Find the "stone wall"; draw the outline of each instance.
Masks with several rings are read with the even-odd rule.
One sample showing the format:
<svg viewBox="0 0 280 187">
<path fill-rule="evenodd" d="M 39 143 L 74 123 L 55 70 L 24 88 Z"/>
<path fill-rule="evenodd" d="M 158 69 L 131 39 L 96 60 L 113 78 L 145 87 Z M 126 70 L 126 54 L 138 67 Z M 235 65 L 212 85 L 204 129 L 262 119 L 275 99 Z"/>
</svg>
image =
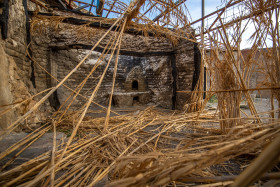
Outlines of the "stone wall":
<svg viewBox="0 0 280 187">
<path fill-rule="evenodd" d="M 7 28 L 8 26 L 7 38 L 5 38 L 4 47 L 5 52 L 14 59 L 17 65 L 21 71 L 21 75 L 26 77 L 30 77 L 31 69 L 30 61 L 26 58 L 26 52 L 25 54 L 27 44 L 26 41 L 26 19 L 25 10 L 23 5 L 23 1 L 14 0 L 10 0 L 8 4 L 8 7 L 4 7 L 9 9 L 8 12 L 8 23 Z"/>
<path fill-rule="evenodd" d="M 35 10 L 35 5 L 25 0 L 0 0 L 0 17 L 1 25 L 0 30 L 1 34 L 0 43 L 1 82 L 0 89 L 1 96 L 0 103 L 0 109 L 1 113 L 6 110 L 10 111 L 0 117 L 0 129 L 7 127 L 20 116 L 27 112 L 35 103 L 34 99 L 39 99 L 37 98 L 33 98 L 18 106 L 16 109 L 10 110 L 9 109 L 17 103 L 21 102 L 29 98 L 37 92 L 32 83 L 32 63 L 27 57 L 27 49 L 29 32 L 28 25 L 27 3 L 29 3 L 29 8 L 34 8 L 31 10 Z M 38 112 L 27 119 L 32 123 L 36 123 L 46 117 L 41 115 L 42 113 Z M 48 104 L 47 104 L 39 110 L 46 111 Z"/>
<path fill-rule="evenodd" d="M 49 76 L 47 72 L 49 72 L 60 80 L 64 78 L 86 54 L 89 50 L 88 49 L 96 43 L 107 30 L 95 27 L 83 29 L 83 27 L 69 23 L 55 23 L 48 25 L 43 25 L 47 22 L 40 22 L 43 29 L 34 30 L 30 33 L 30 25 L 28 11 L 32 11 L 36 10 L 36 6 L 31 2 L 27 0 L 18 1 L 10 0 L 8 8 L 8 28 L 7 37 L 3 43 L 5 52 L 14 59 L 18 68 L 18 75 L 24 77 L 24 83 L 31 94 L 42 91 L 57 84 L 57 81 Z M 137 34 L 129 34 L 125 33 L 122 39 L 121 54 L 126 54 L 120 56 L 116 81 L 116 85 L 113 100 L 113 104 L 126 106 L 135 104 L 153 104 L 168 108 L 174 108 L 175 104 L 179 109 L 187 100 L 186 96 L 176 96 L 176 90 L 182 90 L 191 89 L 193 69 L 193 52 L 190 51 L 194 43 L 185 41 L 181 42 L 176 48 L 165 37 L 147 37 Z M 93 52 L 88 60 L 67 80 L 66 84 L 69 88 L 63 87 L 59 88 L 55 94 L 50 98 L 51 105 L 55 108 L 59 107 L 67 97 L 87 75 L 95 64 L 102 50 L 113 36 L 117 34 L 114 30 L 102 40 L 97 49 Z M 107 56 L 89 79 L 80 94 L 84 97 L 78 96 L 75 105 L 80 107 L 85 101 L 85 97 L 89 96 L 92 90 L 99 80 L 108 61 L 109 55 Z M 114 70 L 113 59 L 106 74 L 103 82 L 97 94 L 95 101 L 101 104 L 107 104 L 112 84 L 113 68 Z M 26 50 L 30 53 L 34 61 L 30 61 L 27 57 Z M 50 103 L 46 103 L 41 112 L 46 112 Z M 30 48 L 25 47 L 31 42 Z"/>
<path fill-rule="evenodd" d="M 134 104 L 152 104 L 167 108 L 176 108 L 181 109 L 188 100 L 190 94 L 177 94 L 176 90 L 191 90 L 192 86 L 194 69 L 194 43 L 187 41 L 181 41 L 178 46 L 174 47 L 171 42 L 164 38 L 152 37 L 147 37 L 125 33 L 122 39 L 121 52 L 127 55 L 120 55 L 115 89 L 113 99 L 113 104 L 117 106 L 130 106 Z M 102 36 L 107 30 L 100 28 L 88 28 L 90 39 L 85 36 L 81 35 L 80 26 L 64 23 L 58 23 L 56 30 L 51 26 L 43 30 L 35 30 L 32 33 L 32 46 L 33 56 L 36 62 L 35 67 L 35 81 L 38 92 L 57 84 L 53 79 L 51 79 L 43 69 L 47 70 L 54 76 L 61 80 L 74 68 L 89 51 L 89 50 Z M 79 85 L 94 66 L 103 49 L 110 40 L 116 33 L 112 30 L 101 42 L 96 50 L 90 56 L 82 66 L 66 81 L 66 85 L 72 89 L 74 89 Z M 114 58 L 111 63 L 96 97 L 95 101 L 104 105 L 108 104 L 109 95 L 111 91 L 114 63 Z M 105 59 L 88 80 L 80 94 L 86 97 L 90 95 L 102 74 L 107 63 L 110 55 L 107 55 Z M 60 87 L 50 100 L 56 108 L 61 105 L 72 91 L 65 87 Z M 78 96 L 74 105 L 79 107 L 85 102 L 85 98 Z M 138 88 L 133 90 L 132 86 L 135 80 Z M 176 63 L 172 65 L 172 59 Z"/>
<path fill-rule="evenodd" d="M 28 89 L 32 90 L 34 88 L 34 84 L 31 83 L 34 78 L 33 71 L 33 65 L 31 61 L 27 56 L 27 52 L 28 48 L 27 47 L 30 42 L 29 21 L 28 10 L 35 10 L 36 8 L 35 4 L 26 0 L 1 0 L 3 5 L 0 9 L 1 25 L 1 31 L 2 39 L 1 39 L 3 46 L 4 50 L 7 55 L 12 57 L 16 64 L 18 69 L 18 74 L 23 77 L 25 77 L 24 82 L 28 88 Z"/>
<path fill-rule="evenodd" d="M 0 44 L 0 66 L 1 64 L 0 73 L 0 109 L 1 113 L 5 111 L 5 114 L 0 116 L 0 129 L 5 128 L 12 124 L 18 117 L 24 114 L 30 110 L 33 105 L 37 104 L 33 97 L 31 100 L 30 98 L 35 91 L 26 86 L 26 82 L 30 81 L 25 77 L 23 77 L 17 73 L 22 72 L 18 67 L 14 60 L 14 58 L 6 54 L 3 46 L 3 40 Z M 31 124 L 35 124 L 41 121 L 46 119 L 47 113 L 36 112 L 29 117 L 26 121 Z M 22 103 L 13 109 L 11 108 L 19 103 Z"/>
<path fill-rule="evenodd" d="M 8 109 L 10 108 L 6 105 L 10 105 L 13 101 L 12 95 L 11 93 L 11 89 L 9 85 L 9 74 L 7 73 L 9 68 L 9 63 L 7 57 L 3 48 L 1 44 L 0 45 L 0 66 L 1 64 L 0 73 L 0 101 L 1 111 L 3 111 Z M 10 125 L 14 119 L 14 114 L 13 112 L 9 112 L 4 115 L 0 117 L 0 129 L 8 127 L 9 123 Z"/>
<path fill-rule="evenodd" d="M 163 107 L 170 108 L 172 105 L 172 84 L 173 80 L 171 74 L 170 57 L 140 57 L 120 55 L 113 100 L 113 104 L 117 106 L 129 106 L 133 105 L 133 99 L 138 100 L 139 104 L 145 104 L 152 103 L 157 104 Z M 52 74 L 57 76 L 58 80 L 62 80 L 79 62 L 88 51 L 89 50 L 75 49 L 67 50 L 52 51 L 51 60 L 54 67 L 52 68 Z M 94 51 L 82 66 L 64 83 L 72 89 L 75 89 L 86 77 L 94 66 L 101 53 Z M 108 104 L 109 95 L 111 91 L 115 57 L 114 57 L 111 62 L 97 95 L 95 101 L 101 104 Z M 89 78 L 80 93 L 82 95 L 89 97 L 99 80 L 111 55 L 107 55 L 100 65 Z M 65 87 L 60 87 L 57 92 L 59 102 L 62 103 L 72 91 Z M 80 105 L 84 104 L 85 100 L 83 97 L 77 97 L 75 104 Z M 133 82 L 137 81 L 137 88 L 133 88 Z"/>
<path fill-rule="evenodd" d="M 191 91 L 192 90 L 194 74 L 195 70 L 194 53 L 194 44 L 187 41 L 181 41 L 176 47 L 176 53 L 175 57 L 176 59 L 177 79 L 176 83 L 177 91 L 187 91 Z M 188 102 L 188 98 L 189 100 L 191 94 L 189 93 L 179 93 L 177 92 L 176 97 L 176 108 L 181 109 L 183 109 L 184 105 Z"/>
<path fill-rule="evenodd" d="M 93 27 L 89 28 L 69 23 L 55 22 L 48 25 L 44 25 L 48 22 L 41 22 L 42 30 L 34 30 L 29 34 L 30 28 L 28 11 L 32 11 L 36 10 L 36 6 L 31 2 L 27 0 L 18 1 L 12 0 L 8 2 L 8 28 L 7 37 L 3 43 L 5 52 L 14 59 L 18 68 L 18 74 L 23 77 L 27 88 L 32 91 L 32 94 L 42 91 L 57 84 L 57 81 L 49 76 L 47 72 L 61 80 L 67 75 L 88 52 L 88 49 L 96 43 L 106 31 L 106 29 Z M 137 34 L 129 34 L 125 33 L 122 39 L 121 53 L 127 55 L 120 55 L 115 90 L 113 98 L 113 104 L 125 106 L 136 104 L 153 104 L 168 108 L 176 107 L 181 108 L 187 100 L 188 95 L 180 95 L 175 92 L 178 90 L 191 90 L 192 80 L 194 68 L 193 51 L 193 43 L 185 41 L 181 42 L 175 48 L 169 40 L 163 37 L 149 37 Z M 67 80 L 66 84 L 70 88 L 60 87 L 50 99 L 51 105 L 55 108 L 59 107 L 67 97 L 87 75 L 95 64 L 102 50 L 110 40 L 112 36 L 117 35 L 116 31 L 112 31 L 101 41 L 96 50 L 91 55 L 87 61 Z M 109 59 L 109 54 L 89 79 L 80 93 L 84 97 L 78 96 L 75 105 L 80 107 L 85 101 L 85 97 L 88 97 L 99 80 Z M 95 100 L 101 104 L 107 104 L 111 90 L 114 64 L 114 59 L 113 59 L 106 74 Z M 31 54 L 34 60 L 32 63 L 27 57 L 26 50 Z M 46 103 L 42 112 L 46 111 L 49 104 Z M 90 19 L 85 17 L 79 16 L 78 19 Z M 31 42 L 30 48 L 25 47 Z"/>
</svg>

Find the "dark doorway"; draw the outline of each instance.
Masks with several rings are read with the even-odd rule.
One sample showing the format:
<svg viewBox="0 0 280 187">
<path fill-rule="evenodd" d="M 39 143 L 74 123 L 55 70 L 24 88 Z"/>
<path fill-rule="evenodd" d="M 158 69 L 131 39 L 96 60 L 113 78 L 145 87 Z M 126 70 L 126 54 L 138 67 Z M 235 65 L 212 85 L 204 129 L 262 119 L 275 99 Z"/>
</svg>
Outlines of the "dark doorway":
<svg viewBox="0 0 280 187">
<path fill-rule="evenodd" d="M 116 106 L 116 102 L 113 96 L 112 101 L 111 105 L 113 106 Z"/>
<path fill-rule="evenodd" d="M 133 96 L 133 102 L 139 102 L 139 96 L 135 96 L 134 98 Z"/>
<path fill-rule="evenodd" d="M 138 81 L 136 80 L 135 79 L 132 83 L 132 90 L 138 90 Z"/>
<path fill-rule="evenodd" d="M 133 96 L 133 106 L 138 106 L 140 104 L 139 101 L 139 96 L 135 96 L 134 98 Z"/>
</svg>

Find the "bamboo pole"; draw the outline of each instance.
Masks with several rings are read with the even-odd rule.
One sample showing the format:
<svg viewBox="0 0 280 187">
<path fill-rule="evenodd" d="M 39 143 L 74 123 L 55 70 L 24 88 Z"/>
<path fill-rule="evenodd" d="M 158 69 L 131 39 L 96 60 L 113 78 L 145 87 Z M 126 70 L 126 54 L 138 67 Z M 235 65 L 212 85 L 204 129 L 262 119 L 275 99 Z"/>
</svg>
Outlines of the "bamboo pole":
<svg viewBox="0 0 280 187">
<path fill-rule="evenodd" d="M 109 103 L 107 111 L 106 116 L 104 127 L 104 130 L 107 131 L 110 115 L 111 111 L 111 107 L 113 95 L 115 84 L 116 77 L 117 71 L 118 62 L 119 58 L 119 53 L 121 45 L 122 37 L 124 30 L 125 27 L 127 22 L 127 18 L 125 18 L 123 23 L 122 28 L 120 32 L 120 42 L 119 42 L 117 51 L 116 56 L 113 76 L 113 80 L 112 85 L 111 92 L 109 100 Z"/>
</svg>

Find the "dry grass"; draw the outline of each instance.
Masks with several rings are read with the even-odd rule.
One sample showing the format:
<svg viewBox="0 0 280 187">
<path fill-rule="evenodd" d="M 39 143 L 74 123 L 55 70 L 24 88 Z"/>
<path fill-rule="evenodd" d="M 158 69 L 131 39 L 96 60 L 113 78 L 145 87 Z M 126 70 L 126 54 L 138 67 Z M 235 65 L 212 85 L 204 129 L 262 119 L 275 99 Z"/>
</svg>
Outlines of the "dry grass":
<svg viewBox="0 0 280 187">
<path fill-rule="evenodd" d="M 200 49 L 203 54 L 203 63 L 208 67 L 211 81 L 211 91 L 220 90 L 227 90 L 227 92 L 217 92 L 218 102 L 218 113 L 211 113 L 203 109 L 211 95 L 207 95 L 206 100 L 202 99 L 202 85 L 197 86 L 198 92 L 194 92 L 191 103 L 197 103 L 188 111 L 196 111 L 186 113 L 180 112 L 166 113 L 151 107 L 137 113 L 131 113 L 124 115 L 111 116 L 111 106 L 105 107 L 107 117 L 99 118 L 91 117 L 89 107 L 92 104 L 113 56 L 111 56 L 97 85 L 84 105 L 79 110 L 73 111 L 69 110 L 73 102 L 78 95 L 91 74 L 95 71 L 109 50 L 113 53 L 120 50 L 123 32 L 128 28 L 127 22 L 134 28 L 162 34 L 174 44 L 180 39 L 196 40 L 190 34 L 185 31 L 188 21 L 180 14 L 182 10 L 170 2 L 156 1 L 162 8 L 170 8 L 170 12 L 164 9 L 160 23 L 156 24 L 138 12 L 145 1 L 134 1 L 128 6 L 123 5 L 122 15 L 111 23 L 112 27 L 106 31 L 90 52 L 94 50 L 106 36 L 110 35 L 110 39 L 98 61 L 91 71 L 80 84 L 73 90 L 68 102 L 48 119 L 46 123 L 23 139 L 0 154 L 0 160 L 15 152 L 16 156 L 9 161 L 1 168 L 0 179 L 0 186 L 92 186 L 107 178 L 107 186 L 134 186 L 197 185 L 198 179 L 211 183 L 215 186 L 233 183 L 234 178 L 227 178 L 225 183 L 215 180 L 207 181 L 207 178 L 223 174 L 212 168 L 219 164 L 228 170 L 230 166 L 223 166 L 224 162 L 233 159 L 238 160 L 239 156 L 248 154 L 258 156 L 263 149 L 279 137 L 280 127 L 279 119 L 274 118 L 275 111 L 270 111 L 272 120 L 263 120 L 257 112 L 248 89 L 248 80 L 255 64 L 261 63 L 267 67 L 276 67 L 267 70 L 268 84 L 271 88 L 280 86 L 279 55 L 279 27 L 278 23 L 279 9 L 275 1 L 268 1 L 262 4 L 257 1 L 248 0 L 243 2 L 254 16 L 248 17 L 257 24 L 256 32 L 252 37 L 254 44 L 246 61 L 240 51 L 240 38 L 243 32 L 241 25 L 242 19 L 232 20 L 230 28 L 220 17 L 222 13 L 219 13 L 215 22 L 219 23 L 220 27 L 213 31 L 207 30 L 208 44 L 201 45 Z M 58 145 L 53 141 L 53 150 L 44 154 L 10 170 L 6 169 L 19 155 L 43 135 L 50 130 L 54 132 L 54 141 L 56 137 L 56 132 L 68 130 L 72 133 L 65 144 Z M 48 98 L 51 94 L 61 86 L 66 86 L 65 82 L 79 67 L 88 57 L 90 53 L 55 87 L 50 89 L 42 99 L 26 113 L 1 133 L 1 138 L 11 132 L 40 107 Z M 32 30 L 51 31 L 47 29 L 60 30 L 59 26 L 66 17 L 47 17 L 37 15 L 33 17 Z M 269 35 L 273 36 L 273 53 L 269 49 L 264 55 L 264 61 L 253 60 L 258 47 L 264 47 L 263 42 Z M 181 20 L 185 20 L 184 28 L 173 27 L 177 30 L 171 31 L 160 24 L 166 22 L 168 26 L 172 20 L 168 18 L 171 14 Z M 240 104 L 242 94 L 248 103 L 252 116 L 241 118 L 240 113 Z M 95 33 L 90 33 L 87 24 L 97 21 L 108 23 L 106 19 L 98 19 L 79 27 L 79 33 L 90 38 Z M 266 167 L 262 169 L 261 174 L 267 172 L 271 166 L 269 162 Z M 251 161 L 243 161 L 239 165 L 245 168 Z M 265 158 L 272 163 L 276 161 L 275 157 L 269 156 Z M 273 90 L 273 95 L 279 100 L 279 90 Z M 152 12 L 155 6 L 153 1 L 148 1 Z M 257 181 L 261 177 L 257 175 L 249 181 Z M 271 20 L 274 15 L 277 22 L 266 22 L 267 19 Z M 115 26 L 119 28 L 112 35 L 111 30 Z M 207 46 L 211 49 L 210 55 L 206 55 Z M 116 57 L 115 68 L 116 73 L 118 61 Z M 235 34 L 230 34 L 229 29 L 233 29 Z M 263 12 L 255 15 L 259 9 Z M 136 20 L 141 20 L 143 24 L 139 24 Z M 273 153 L 278 154 L 277 150 L 272 150 Z M 245 171 L 249 176 L 251 171 Z"/>
</svg>

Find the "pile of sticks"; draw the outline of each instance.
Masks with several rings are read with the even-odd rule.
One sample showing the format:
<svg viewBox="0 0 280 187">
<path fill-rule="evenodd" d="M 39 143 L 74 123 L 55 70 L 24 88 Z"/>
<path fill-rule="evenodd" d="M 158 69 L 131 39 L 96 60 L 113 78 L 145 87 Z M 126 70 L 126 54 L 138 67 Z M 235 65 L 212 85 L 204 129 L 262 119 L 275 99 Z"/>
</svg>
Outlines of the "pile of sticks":
<svg viewBox="0 0 280 187">
<path fill-rule="evenodd" d="M 186 34 L 185 27 L 190 25 L 178 5 L 170 2 L 156 1 L 149 1 L 151 10 L 159 4 L 163 7 L 170 8 L 162 13 L 160 23 L 143 17 L 140 10 L 146 1 L 135 1 L 126 6 L 119 17 L 92 48 L 89 52 L 63 80 L 59 81 L 57 85 L 36 95 L 43 95 L 41 99 L 27 112 L 6 129 L 0 133 L 0 139 L 6 136 L 18 127 L 48 99 L 60 86 L 64 86 L 67 79 L 80 67 L 99 44 L 111 31 L 113 27 L 117 27 L 117 31 L 110 35 L 110 39 L 101 55 L 91 71 L 69 96 L 58 111 L 43 125 L 15 144 L 0 154 L 0 161 L 13 153 L 14 157 L 10 159 L 1 167 L 0 184 L 4 186 L 32 186 L 36 185 L 47 186 L 92 186 L 104 180 L 108 186 L 133 186 L 192 185 L 199 183 L 207 183 L 216 186 L 233 183 L 233 186 L 249 185 L 261 178 L 266 179 L 279 179 L 279 167 L 276 173 L 266 173 L 275 163 L 279 156 L 279 148 L 280 126 L 279 119 L 275 118 L 275 112 L 280 110 L 271 105 L 272 110 L 266 111 L 271 114 L 270 120 L 263 120 L 257 111 L 248 89 L 248 81 L 256 63 L 272 68 L 267 68 L 267 75 L 270 88 L 280 87 L 279 54 L 279 2 L 275 0 L 266 1 L 248 0 L 242 2 L 248 11 L 250 16 L 242 16 L 227 23 L 221 17 L 224 11 L 217 12 L 217 18 L 209 29 L 200 31 L 208 35 L 208 44 L 202 44 L 193 36 Z M 209 69 L 208 73 L 211 84 L 209 93 L 217 91 L 218 109 L 214 114 L 203 110 L 211 94 L 206 93 L 206 100 L 202 98 L 202 86 L 198 85 L 191 102 L 200 102 L 192 112 L 184 113 L 180 112 L 166 113 L 151 107 L 138 113 L 131 113 L 124 115 L 111 116 L 111 107 L 118 64 L 118 58 L 123 34 L 128 25 L 136 24 L 139 20 L 172 38 L 185 38 L 199 43 L 203 62 Z M 108 107 L 103 107 L 106 118 L 94 118 L 87 115 L 96 95 L 101 85 L 112 59 L 114 59 L 114 69 L 111 92 Z M 246 154 L 261 155 L 239 176 L 228 177 L 224 176 L 218 178 L 213 170 L 213 166 Z M 53 131 L 53 149 L 14 168 L 8 169 L 18 156 L 48 131 Z M 74 112 L 70 110 L 72 104 L 80 93 L 87 80 L 98 67 L 110 50 L 111 54 L 97 85 L 83 106 Z M 253 44 L 250 54 L 245 60 L 242 54 L 240 47 L 241 36 L 246 28 L 241 24 L 246 18 L 255 23 L 256 31 L 252 36 Z M 168 16 L 172 12 L 179 19 L 184 21 L 184 27 L 180 28 L 180 24 L 176 25 L 177 32 L 172 32 L 161 24 L 165 21 L 169 26 L 172 22 Z M 65 143 L 57 146 L 56 137 L 57 131 L 70 128 L 71 134 Z M 259 47 L 267 47 L 266 39 L 270 37 L 273 42 L 272 50 L 263 51 L 264 60 L 260 61 L 254 58 Z M 244 118 L 240 114 L 240 106 L 242 95 L 246 100 L 252 115 Z M 279 89 L 272 91 L 272 98 L 280 99 Z M 219 25 L 215 30 L 210 29 L 217 21 Z M 242 162 L 240 168 L 245 167 L 249 163 Z M 58 22 L 66 18 L 56 18 Z M 11 109 L 20 105 L 19 103 Z M 258 168 L 258 172 L 253 172 Z"/>
</svg>

